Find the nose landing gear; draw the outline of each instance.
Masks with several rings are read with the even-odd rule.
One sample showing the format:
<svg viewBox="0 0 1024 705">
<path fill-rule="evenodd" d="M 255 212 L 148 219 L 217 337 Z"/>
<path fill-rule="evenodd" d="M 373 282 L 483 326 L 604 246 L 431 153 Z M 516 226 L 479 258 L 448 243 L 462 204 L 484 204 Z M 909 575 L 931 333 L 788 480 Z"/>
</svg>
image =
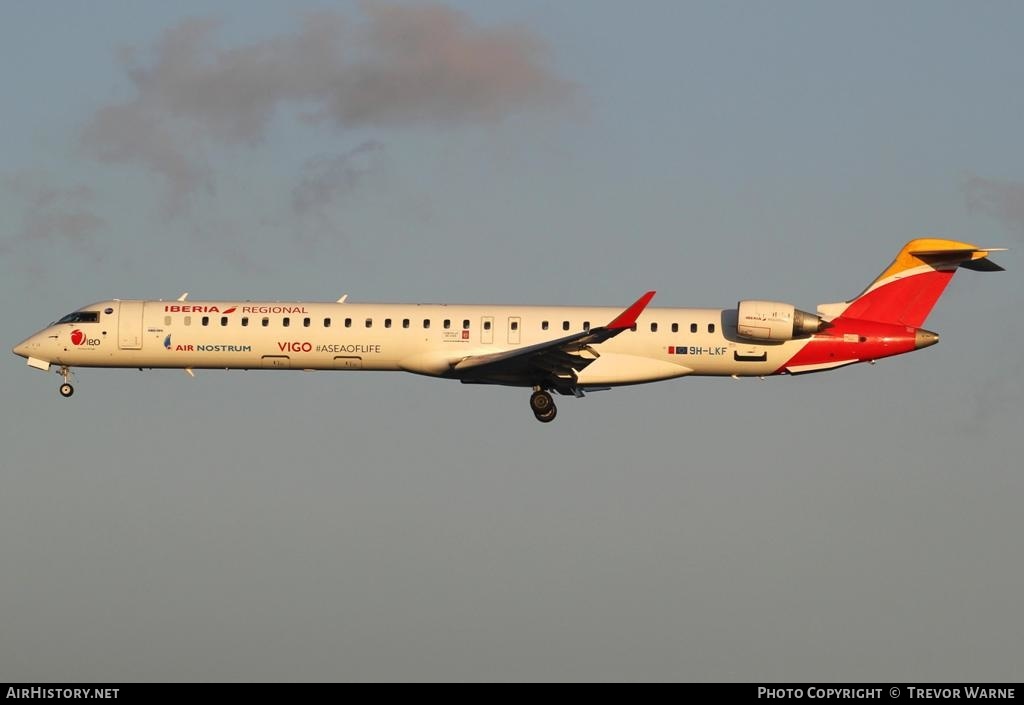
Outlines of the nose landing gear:
<svg viewBox="0 0 1024 705">
<path fill-rule="evenodd" d="M 530 405 L 533 412 L 538 421 L 545 423 L 551 422 L 557 416 L 557 409 L 550 394 L 546 391 L 542 389 L 537 389 L 531 396 L 530 401 Z"/>
<path fill-rule="evenodd" d="M 59 388 L 59 392 L 63 397 L 67 398 L 72 396 L 74 392 L 74 388 L 68 381 L 71 374 L 70 368 L 66 366 L 61 366 L 57 372 L 63 377 L 64 383 Z"/>
</svg>

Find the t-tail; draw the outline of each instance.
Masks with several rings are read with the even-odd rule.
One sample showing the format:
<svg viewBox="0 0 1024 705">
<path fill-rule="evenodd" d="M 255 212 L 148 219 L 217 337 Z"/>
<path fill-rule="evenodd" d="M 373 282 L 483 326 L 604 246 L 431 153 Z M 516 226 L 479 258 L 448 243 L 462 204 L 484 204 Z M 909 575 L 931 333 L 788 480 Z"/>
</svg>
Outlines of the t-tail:
<svg viewBox="0 0 1024 705">
<path fill-rule="evenodd" d="M 858 296 L 850 301 L 818 306 L 818 312 L 827 321 L 850 319 L 895 324 L 920 328 L 959 267 L 979 271 L 1000 271 L 1004 269 L 987 258 L 989 254 L 1006 248 L 983 248 L 971 244 L 945 239 L 923 238 L 910 241 L 900 251 L 893 262 Z"/>
<path fill-rule="evenodd" d="M 818 306 L 818 330 L 798 352 L 779 369 L 780 373 L 801 374 L 832 369 L 859 362 L 869 362 L 931 346 L 938 342 L 939 335 L 921 327 L 956 271 L 960 267 L 983 271 L 1001 271 L 1001 267 L 987 259 L 989 253 L 998 250 L 945 239 L 915 239 L 906 244 L 893 261 L 860 295 L 849 301 Z"/>
</svg>

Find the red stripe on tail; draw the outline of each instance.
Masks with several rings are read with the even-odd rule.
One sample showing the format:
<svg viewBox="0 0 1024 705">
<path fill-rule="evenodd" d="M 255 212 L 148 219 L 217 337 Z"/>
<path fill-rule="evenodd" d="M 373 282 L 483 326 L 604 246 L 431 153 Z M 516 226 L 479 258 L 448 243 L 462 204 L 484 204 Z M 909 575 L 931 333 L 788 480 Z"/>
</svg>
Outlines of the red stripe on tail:
<svg viewBox="0 0 1024 705">
<path fill-rule="evenodd" d="M 856 298 L 843 313 L 842 317 L 890 323 L 896 323 L 917 328 L 922 326 L 928 315 L 952 278 L 956 267 L 948 269 L 924 271 L 891 281 Z"/>
</svg>

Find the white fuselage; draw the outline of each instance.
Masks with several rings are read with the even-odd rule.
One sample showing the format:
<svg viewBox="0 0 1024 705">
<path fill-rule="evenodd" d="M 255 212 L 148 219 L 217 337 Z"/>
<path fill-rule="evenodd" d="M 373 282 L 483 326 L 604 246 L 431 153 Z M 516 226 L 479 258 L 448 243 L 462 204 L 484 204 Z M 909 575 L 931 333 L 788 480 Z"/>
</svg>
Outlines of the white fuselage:
<svg viewBox="0 0 1024 705">
<path fill-rule="evenodd" d="M 607 324 L 621 309 L 601 307 L 512 306 L 503 305 L 128 301 L 109 300 L 84 307 L 78 312 L 98 312 L 97 320 L 53 324 L 19 345 L 15 351 L 35 361 L 73 367 L 204 368 L 234 369 L 393 370 L 443 377 L 467 378 L 453 372 L 453 365 L 466 358 L 525 347 Z M 601 344 L 593 362 L 580 371 L 578 385 L 592 387 L 641 383 L 693 374 L 759 376 L 774 373 L 805 344 L 806 340 L 757 343 L 736 336 L 736 310 L 647 308 L 637 320 L 635 327 Z M 491 383 L 520 384 L 513 380 Z"/>
</svg>

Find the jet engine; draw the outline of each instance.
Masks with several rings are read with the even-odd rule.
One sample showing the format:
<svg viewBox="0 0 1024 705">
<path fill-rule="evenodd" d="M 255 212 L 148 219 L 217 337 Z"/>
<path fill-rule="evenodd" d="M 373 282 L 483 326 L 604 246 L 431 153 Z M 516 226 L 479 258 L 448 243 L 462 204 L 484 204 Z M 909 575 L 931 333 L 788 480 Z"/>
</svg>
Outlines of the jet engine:
<svg viewBox="0 0 1024 705">
<path fill-rule="evenodd" d="M 824 323 L 819 316 L 797 309 L 793 305 L 779 302 L 750 300 L 738 302 L 737 332 L 740 337 L 756 340 L 784 341 L 811 335 L 820 331 Z"/>
</svg>

